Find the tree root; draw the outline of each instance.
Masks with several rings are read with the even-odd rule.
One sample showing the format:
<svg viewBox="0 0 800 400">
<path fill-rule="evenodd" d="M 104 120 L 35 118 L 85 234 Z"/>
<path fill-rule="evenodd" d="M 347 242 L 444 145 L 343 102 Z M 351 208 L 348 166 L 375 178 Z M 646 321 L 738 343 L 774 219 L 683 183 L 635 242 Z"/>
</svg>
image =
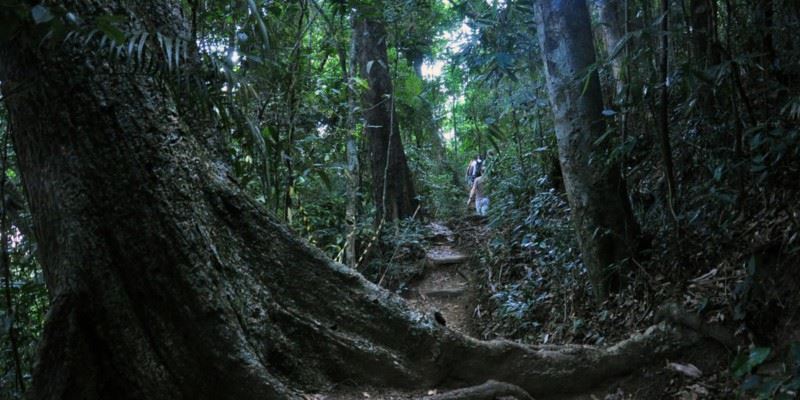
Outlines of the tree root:
<svg viewBox="0 0 800 400">
<path fill-rule="evenodd" d="M 697 315 L 688 312 L 682 309 L 676 304 L 667 304 L 659 309 L 658 314 L 659 319 L 664 320 L 676 325 L 695 331 L 700 335 L 716 341 L 724 346 L 728 349 L 735 349 L 740 343 L 731 331 L 722 326 L 707 323 Z"/>
<path fill-rule="evenodd" d="M 425 397 L 424 400 L 493 400 L 499 397 L 513 397 L 519 400 L 534 400 L 524 389 L 514 385 L 498 381 L 490 380 L 480 385 L 459 389 L 440 394 Z"/>
<path fill-rule="evenodd" d="M 667 356 L 696 343 L 700 335 L 662 323 L 648 328 L 645 332 L 635 335 L 612 346 L 606 348 L 585 345 L 529 346 L 502 340 L 485 342 L 462 336 L 448 335 L 452 342 L 445 344 L 442 353 L 445 360 L 441 360 L 442 369 L 449 372 L 441 379 L 441 384 L 471 385 L 490 379 L 517 385 L 533 396 L 547 396 L 580 393 L 593 388 L 613 378 L 629 374 L 661 357 Z"/>
</svg>

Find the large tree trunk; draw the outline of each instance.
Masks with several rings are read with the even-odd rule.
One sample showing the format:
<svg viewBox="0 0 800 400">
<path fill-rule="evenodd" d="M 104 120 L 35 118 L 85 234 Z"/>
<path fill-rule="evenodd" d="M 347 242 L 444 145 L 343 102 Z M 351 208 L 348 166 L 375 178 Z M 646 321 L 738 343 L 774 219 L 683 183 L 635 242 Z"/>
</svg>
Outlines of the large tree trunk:
<svg viewBox="0 0 800 400">
<path fill-rule="evenodd" d="M 607 140 L 597 144 L 598 139 L 605 134 L 606 125 L 602 115 L 602 96 L 597 73 L 592 71 L 585 91 L 582 77 L 595 62 L 595 53 L 588 10 L 585 0 L 544 0 L 536 2 L 539 34 L 549 93 L 554 115 L 560 162 L 584 263 L 589 271 L 596 297 L 601 300 L 619 286 L 619 271 L 613 265 L 631 256 L 634 250 L 638 227 L 631 213 L 617 163 L 608 165 L 610 146 Z"/>
<path fill-rule="evenodd" d="M 363 91 L 362 101 L 365 129 L 370 153 L 373 197 L 377 213 L 376 221 L 383 219 L 392 220 L 413 216 L 418 204 L 411 174 L 408 167 L 394 110 L 394 97 L 387 53 L 387 35 L 380 8 L 376 5 L 361 5 L 353 17 L 353 29 L 359 73 L 368 83 L 369 88 Z"/>
<path fill-rule="evenodd" d="M 351 269 L 330 261 L 319 251 L 294 236 L 258 203 L 241 190 L 225 165 L 214 160 L 207 143 L 211 130 L 191 130 L 175 101 L 183 96 L 160 80 L 122 62 L 114 64 L 92 43 L 74 42 L 42 47 L 33 27 L 25 25 L 12 42 L 0 42 L 0 78 L 14 128 L 14 142 L 34 221 L 40 256 L 52 300 L 35 372 L 31 399 L 171 399 L 267 399 L 300 398 L 301 390 L 316 390 L 341 381 L 380 386 L 425 388 L 448 382 L 472 385 L 491 379 L 512 383 L 535 395 L 582 391 L 608 378 L 633 370 L 685 340 L 669 329 L 653 329 L 606 349 L 584 346 L 556 347 L 528 347 L 505 341 L 481 342 L 456 333 L 406 305 L 399 297 L 372 284 Z M 113 13 L 132 17 L 131 30 L 151 29 L 173 37 L 188 34 L 178 1 L 65 1 L 63 6 L 90 22 L 93 16 Z"/>
</svg>

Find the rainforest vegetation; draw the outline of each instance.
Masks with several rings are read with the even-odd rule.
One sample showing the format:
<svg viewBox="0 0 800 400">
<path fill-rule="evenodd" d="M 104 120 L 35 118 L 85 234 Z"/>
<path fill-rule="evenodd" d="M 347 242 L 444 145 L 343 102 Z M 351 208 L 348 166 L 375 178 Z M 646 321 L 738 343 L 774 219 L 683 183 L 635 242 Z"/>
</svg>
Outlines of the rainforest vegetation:
<svg viewBox="0 0 800 400">
<path fill-rule="evenodd" d="M 800 388 L 800 205 L 800 2 L 787 0 L 0 0 L 0 398 L 6 399 L 531 399 L 796 399 Z"/>
</svg>

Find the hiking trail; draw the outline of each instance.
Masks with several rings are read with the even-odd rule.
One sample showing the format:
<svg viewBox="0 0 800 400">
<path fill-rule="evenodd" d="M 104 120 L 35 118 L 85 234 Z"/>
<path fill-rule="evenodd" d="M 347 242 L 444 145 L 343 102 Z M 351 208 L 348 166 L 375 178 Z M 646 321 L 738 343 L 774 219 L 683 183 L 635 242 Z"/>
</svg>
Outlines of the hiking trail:
<svg viewBox="0 0 800 400">
<path fill-rule="evenodd" d="M 410 305 L 424 312 L 435 315 L 437 321 L 461 333 L 473 336 L 472 314 L 474 307 L 474 293 L 469 277 L 471 273 L 468 266 L 471 256 L 458 249 L 454 233 L 450 228 L 438 222 L 431 222 L 428 227 L 431 231 L 430 247 L 426 252 L 424 271 L 421 278 L 411 284 L 410 289 L 404 295 Z"/>
</svg>

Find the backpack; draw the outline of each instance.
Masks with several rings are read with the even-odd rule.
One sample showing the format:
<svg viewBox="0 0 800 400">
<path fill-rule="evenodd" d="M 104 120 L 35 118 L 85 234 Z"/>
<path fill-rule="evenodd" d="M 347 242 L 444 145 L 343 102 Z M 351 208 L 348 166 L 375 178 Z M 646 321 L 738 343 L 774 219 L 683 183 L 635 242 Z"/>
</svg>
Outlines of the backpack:
<svg viewBox="0 0 800 400">
<path fill-rule="evenodd" d="M 473 169 L 472 174 L 473 177 L 477 177 L 482 175 L 482 165 L 484 160 L 477 160 Z"/>
</svg>

